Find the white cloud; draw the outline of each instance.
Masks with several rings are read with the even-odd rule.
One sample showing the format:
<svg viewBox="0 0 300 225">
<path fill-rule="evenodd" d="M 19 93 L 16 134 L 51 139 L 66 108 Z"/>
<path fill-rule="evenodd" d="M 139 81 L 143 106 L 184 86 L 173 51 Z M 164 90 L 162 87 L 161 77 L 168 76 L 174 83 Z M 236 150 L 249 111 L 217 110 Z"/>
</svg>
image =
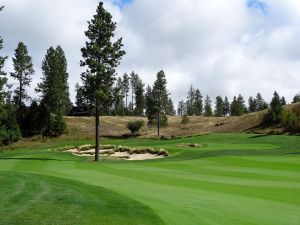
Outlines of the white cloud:
<svg viewBox="0 0 300 225">
<path fill-rule="evenodd" d="M 167 75 L 169 88 L 175 101 L 185 98 L 188 87 L 192 84 L 205 94 L 209 94 L 213 99 L 218 94 L 231 96 L 241 93 L 246 97 L 260 91 L 269 101 L 274 90 L 278 90 L 280 94 L 285 95 L 289 101 L 295 93 L 299 92 L 300 73 L 300 32 L 299 28 L 300 18 L 300 3 L 296 0 L 265 0 L 266 11 L 254 8 L 248 9 L 246 0 L 151 0 L 136 0 L 121 8 L 106 0 L 105 5 L 113 15 L 118 24 L 117 34 L 124 38 L 125 49 L 127 53 L 123 60 L 119 69 L 119 74 L 135 70 L 148 83 L 153 83 L 156 74 L 160 69 L 164 69 Z M 0 32 L 5 40 L 5 53 L 11 57 L 18 41 L 24 41 L 33 55 L 38 77 L 41 73 L 40 65 L 48 46 L 61 44 L 64 49 L 69 62 L 70 86 L 74 98 L 74 83 L 80 81 L 80 49 L 84 44 L 85 37 L 83 33 L 87 26 L 86 21 L 90 19 L 95 11 L 98 1 L 94 0 L 57 1 L 43 0 L 17 0 L 11 1 L 5 0 L 6 9 L 0 15 Z"/>
</svg>

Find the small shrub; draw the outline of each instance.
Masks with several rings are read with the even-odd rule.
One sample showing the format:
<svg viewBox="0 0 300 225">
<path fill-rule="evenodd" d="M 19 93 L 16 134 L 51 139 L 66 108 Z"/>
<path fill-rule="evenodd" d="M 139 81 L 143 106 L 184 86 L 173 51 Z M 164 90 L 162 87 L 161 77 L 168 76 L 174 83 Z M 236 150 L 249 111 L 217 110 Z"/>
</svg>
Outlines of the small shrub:
<svg viewBox="0 0 300 225">
<path fill-rule="evenodd" d="M 144 121 L 142 120 L 139 120 L 135 121 L 130 121 L 127 123 L 127 127 L 131 132 L 131 134 L 138 133 L 141 128 L 143 127 L 144 123 Z"/>
<path fill-rule="evenodd" d="M 186 114 L 182 117 L 181 124 L 182 124 L 186 127 L 184 128 L 187 129 L 187 124 L 190 123 L 190 120 L 187 114 Z"/>
</svg>

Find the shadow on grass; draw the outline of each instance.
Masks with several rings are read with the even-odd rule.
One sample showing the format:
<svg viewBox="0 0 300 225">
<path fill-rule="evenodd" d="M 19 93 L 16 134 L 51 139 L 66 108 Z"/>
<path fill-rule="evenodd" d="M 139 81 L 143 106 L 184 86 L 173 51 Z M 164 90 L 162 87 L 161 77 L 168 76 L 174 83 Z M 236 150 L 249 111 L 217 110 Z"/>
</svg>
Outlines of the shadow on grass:
<svg viewBox="0 0 300 225">
<path fill-rule="evenodd" d="M 261 135 L 257 135 L 249 137 L 249 138 L 253 139 L 257 138 L 261 138 L 271 136 L 271 134 L 259 134 Z"/>
<path fill-rule="evenodd" d="M 74 162 L 77 160 L 68 160 L 48 158 L 27 158 L 11 157 L 3 157 L 5 158 L 0 158 L 0 160 L 25 160 L 32 161 L 30 160 L 43 161 L 70 161 L 68 162 L 74 161 Z"/>
</svg>

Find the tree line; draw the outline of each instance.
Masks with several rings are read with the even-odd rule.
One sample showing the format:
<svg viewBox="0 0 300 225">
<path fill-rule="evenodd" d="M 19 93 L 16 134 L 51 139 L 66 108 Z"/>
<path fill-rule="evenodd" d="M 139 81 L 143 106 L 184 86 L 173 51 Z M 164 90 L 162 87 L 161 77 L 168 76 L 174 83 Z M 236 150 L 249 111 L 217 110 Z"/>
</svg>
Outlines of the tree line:
<svg viewBox="0 0 300 225">
<path fill-rule="evenodd" d="M 32 58 L 29 54 L 27 47 L 23 42 L 19 42 L 12 59 L 13 65 L 13 71 L 9 73 L 3 71 L 4 64 L 8 57 L 0 56 L 0 145 L 7 144 L 18 140 L 21 136 L 25 137 L 39 134 L 45 136 L 55 137 L 63 133 L 65 129 L 65 125 L 63 117 L 69 113 L 71 106 L 71 102 L 69 96 L 69 90 L 68 79 L 69 75 L 67 71 L 67 61 L 63 50 L 59 45 L 55 48 L 51 47 L 48 49 L 42 64 L 42 77 L 35 90 L 39 95 L 39 99 L 32 99 L 26 90 L 31 87 L 32 78 L 35 74 Z M 3 47 L 3 39 L 0 37 L 0 51 Z M 12 79 L 12 83 L 8 83 L 9 75 Z M 0 11 L 5 8 L 1 7 Z M 28 106 L 28 101 L 31 104 Z"/>
<path fill-rule="evenodd" d="M 155 90 L 159 88 L 161 89 L 162 99 L 162 111 L 167 115 L 175 115 L 176 113 L 172 99 L 169 97 L 170 93 L 169 94 L 166 87 L 167 81 L 163 70 L 158 72 L 157 76 L 157 80 L 154 86 L 146 85 L 137 73 L 133 71 L 129 74 L 125 73 L 122 77 L 118 77 L 115 82 L 111 87 L 111 96 L 106 103 L 100 110 L 100 115 L 123 116 L 143 116 L 151 114 L 152 108 L 152 103 L 150 99 L 152 91 L 152 88 Z M 73 110 L 74 115 L 87 115 L 85 114 L 93 115 L 94 113 L 93 104 L 90 100 L 90 98 L 86 92 L 88 83 L 84 74 L 83 85 L 76 84 L 76 95 L 74 111 Z"/>
<path fill-rule="evenodd" d="M 187 96 L 186 101 L 182 100 L 178 103 L 177 114 L 183 116 L 183 115 L 194 116 L 204 116 L 209 117 L 214 116 L 218 117 L 235 116 L 240 116 L 244 114 L 261 111 L 265 110 L 269 108 L 269 104 L 265 101 L 260 93 L 257 93 L 256 97 L 249 97 L 248 102 L 248 108 L 243 96 L 240 93 L 238 96 L 234 96 L 231 103 L 226 95 L 224 98 L 221 96 L 217 96 L 215 100 L 215 106 L 213 110 L 211 98 L 207 94 L 204 98 L 199 89 L 195 89 L 192 85 L 188 92 Z M 286 102 L 284 98 L 282 98 L 282 102 Z"/>
</svg>

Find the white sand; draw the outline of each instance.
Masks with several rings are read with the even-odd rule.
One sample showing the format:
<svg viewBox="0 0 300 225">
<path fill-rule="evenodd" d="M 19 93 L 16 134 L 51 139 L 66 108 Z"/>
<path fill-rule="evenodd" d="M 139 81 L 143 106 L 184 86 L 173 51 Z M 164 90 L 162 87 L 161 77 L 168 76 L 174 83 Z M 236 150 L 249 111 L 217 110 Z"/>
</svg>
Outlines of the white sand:
<svg viewBox="0 0 300 225">
<path fill-rule="evenodd" d="M 148 153 L 139 154 L 135 153 L 136 154 L 131 154 L 128 152 L 116 152 L 113 154 L 109 156 L 111 157 L 128 160 L 141 160 L 158 159 L 166 157 L 163 155 L 159 155 Z M 79 149 L 72 149 L 65 151 L 74 154 L 72 155 L 81 156 L 94 156 L 95 150 L 93 149 L 82 151 L 77 150 Z M 102 150 L 101 149 L 100 154 L 105 154 L 103 155 L 107 156 L 107 153 L 111 150 Z"/>
<path fill-rule="evenodd" d="M 145 154 L 133 154 L 129 156 L 131 157 L 127 160 L 141 160 L 156 159 L 162 158 L 166 157 L 162 155 L 158 155 L 147 153 L 143 153 Z"/>
</svg>

